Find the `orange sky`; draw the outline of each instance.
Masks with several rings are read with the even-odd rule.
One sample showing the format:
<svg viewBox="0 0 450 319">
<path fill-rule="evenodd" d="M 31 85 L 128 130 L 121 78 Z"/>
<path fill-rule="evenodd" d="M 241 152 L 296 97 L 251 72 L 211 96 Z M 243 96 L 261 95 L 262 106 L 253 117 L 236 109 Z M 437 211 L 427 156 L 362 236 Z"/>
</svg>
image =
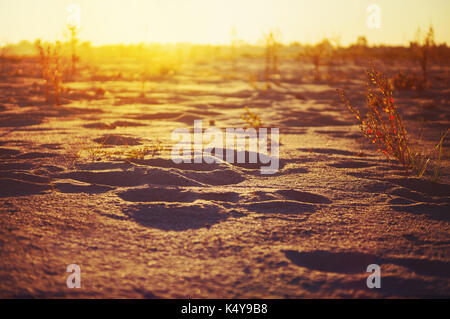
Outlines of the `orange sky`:
<svg viewBox="0 0 450 319">
<path fill-rule="evenodd" d="M 358 35 L 366 35 L 370 43 L 405 44 L 414 37 L 416 31 L 419 26 L 426 28 L 431 21 L 436 28 L 436 38 L 438 42 L 450 42 L 450 1 L 446 0 L 317 0 L 313 1 L 307 0 L 0 0 L 0 42 L 17 42 L 24 39 L 31 40 L 38 38 L 53 40 L 62 37 L 62 30 L 70 14 L 67 10 L 70 4 L 78 4 L 81 10 L 81 39 L 96 44 L 119 43 L 158 42 L 166 43 L 183 42 L 223 44 L 230 42 L 231 29 L 235 26 L 239 38 L 250 43 L 256 43 L 262 38 L 262 34 L 273 28 L 279 29 L 282 42 L 315 42 L 324 37 L 340 37 L 343 44 L 353 43 Z M 374 3 L 381 7 L 381 29 L 368 29 L 366 22 L 369 15 L 366 11 L 368 5 Z"/>
</svg>

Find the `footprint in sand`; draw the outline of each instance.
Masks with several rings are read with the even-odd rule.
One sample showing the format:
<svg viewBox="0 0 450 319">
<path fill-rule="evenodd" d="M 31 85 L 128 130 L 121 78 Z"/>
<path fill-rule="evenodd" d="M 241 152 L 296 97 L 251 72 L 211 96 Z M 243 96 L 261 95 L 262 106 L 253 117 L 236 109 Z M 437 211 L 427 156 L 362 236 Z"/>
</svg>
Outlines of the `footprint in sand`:
<svg viewBox="0 0 450 319">
<path fill-rule="evenodd" d="M 422 215 L 426 215 L 432 219 L 446 221 L 450 221 L 450 214 L 449 216 L 450 208 L 450 204 L 446 203 L 442 204 L 432 203 L 425 203 L 419 202 L 415 203 L 411 203 L 407 201 L 402 202 L 400 199 L 398 202 L 394 201 L 390 202 L 391 206 L 389 207 L 394 210 L 394 211 L 408 213 Z"/>
<path fill-rule="evenodd" d="M 306 203 L 325 204 L 330 204 L 331 200 L 324 196 L 307 192 L 292 190 L 279 190 L 275 192 L 279 194 L 286 198 L 297 201 Z"/>
<path fill-rule="evenodd" d="M 300 148 L 297 150 L 304 152 L 321 154 L 334 155 L 353 156 L 368 156 L 365 154 L 348 151 L 335 149 L 327 148 L 309 148 L 311 149 L 305 148 Z"/>
<path fill-rule="evenodd" d="M 151 167 L 168 168 L 173 168 L 178 169 L 184 171 L 214 171 L 214 170 L 227 168 L 227 166 L 218 163 L 214 163 L 206 165 L 205 163 L 195 163 L 195 159 L 190 163 L 185 163 L 183 162 L 178 164 L 174 163 L 171 159 L 157 158 L 150 159 L 133 159 L 129 162 L 139 165 Z"/>
<path fill-rule="evenodd" d="M 125 187 L 138 186 L 148 184 L 186 186 L 203 186 L 194 180 L 189 179 L 174 171 L 158 169 L 132 169 L 124 171 L 113 170 L 109 171 L 76 171 L 54 175 L 54 177 L 61 179 L 71 179 L 88 183 L 101 185 Z"/>
<path fill-rule="evenodd" d="M 152 167 L 135 166 L 129 169 L 125 170 L 87 171 L 75 171 L 53 175 L 54 178 L 63 179 L 71 179 L 88 183 L 102 185 L 126 187 L 143 185 L 147 184 L 152 185 L 193 186 L 222 185 L 238 184 L 246 179 L 244 175 L 231 169 L 220 169 L 212 171 L 185 171 L 177 169 L 167 169 Z"/>
<path fill-rule="evenodd" d="M 326 272 L 349 274 L 366 273 L 367 266 L 371 264 L 376 264 L 380 265 L 387 264 L 391 264 L 407 268 L 412 272 L 422 275 L 446 278 L 450 278 L 450 263 L 445 261 L 424 259 L 405 257 L 383 257 L 371 254 L 356 252 L 335 252 L 319 250 L 303 252 L 299 252 L 294 250 L 282 250 L 286 257 L 294 264 L 298 266 L 314 270 Z"/>
<path fill-rule="evenodd" d="M 15 171 L 0 171 L 0 178 L 5 179 L 3 178 L 7 178 L 26 182 L 43 184 L 47 184 L 50 182 L 50 178 L 47 177 L 25 172 Z"/>
<path fill-rule="evenodd" d="M 51 186 L 48 184 L 35 183 L 9 178 L 0 178 L 0 197 L 25 196 L 39 194 L 41 194 L 51 189 Z"/>
<path fill-rule="evenodd" d="M 253 192 L 249 194 L 248 199 L 250 202 L 243 205 L 248 211 L 259 213 L 290 214 L 297 214 L 310 213 L 314 212 L 319 208 L 321 204 L 329 204 L 333 201 L 324 196 L 307 192 L 292 190 L 278 190 L 272 193 L 261 191 Z"/>
<path fill-rule="evenodd" d="M 237 202 L 239 199 L 239 194 L 234 192 L 222 192 L 200 191 L 196 191 L 187 189 L 173 188 L 168 188 L 146 187 L 148 188 L 130 189 L 116 194 L 125 201 L 136 202 L 178 202 L 182 203 L 193 202 L 197 200 L 205 200 L 221 202 Z"/>
<path fill-rule="evenodd" d="M 102 185 L 83 185 L 72 183 L 56 182 L 58 183 L 54 183 L 54 187 L 58 192 L 63 193 L 79 193 L 96 194 L 105 193 L 114 189 L 113 187 Z"/>
<path fill-rule="evenodd" d="M 20 152 L 20 151 L 13 149 L 4 148 L 0 148 L 0 158 L 5 159 L 11 158 L 21 153 Z"/>
<path fill-rule="evenodd" d="M 55 153 L 37 152 L 30 152 L 28 153 L 24 153 L 16 156 L 15 158 L 18 159 L 37 159 L 52 158 L 57 157 L 60 155 Z"/>
<path fill-rule="evenodd" d="M 29 170 L 36 167 L 36 165 L 32 163 L 22 162 L 12 162 L 8 163 L 0 163 L 0 171 L 4 171 L 21 170 Z"/>
<path fill-rule="evenodd" d="M 121 192 L 117 194 L 120 198 L 126 201 L 133 202 L 181 202 L 185 203 L 190 202 L 194 202 L 197 198 L 194 193 L 187 190 L 174 189 L 168 188 L 163 188 L 147 187 L 149 188 L 131 189 Z"/>
<path fill-rule="evenodd" d="M 342 168 L 353 169 L 360 168 L 364 168 L 371 167 L 375 166 L 375 164 L 361 161 L 343 160 L 342 161 L 338 161 L 334 163 L 330 164 L 328 164 L 329 167 Z"/>
<path fill-rule="evenodd" d="M 282 200 L 270 200 L 272 201 L 267 201 L 250 203 L 241 205 L 245 208 L 250 212 L 260 213 L 279 214 L 296 214 L 311 213 L 317 210 L 318 207 L 316 205 L 301 203 L 296 201 Z"/>
<path fill-rule="evenodd" d="M 394 197 L 387 202 L 394 211 L 403 212 L 414 214 L 421 214 L 426 215 L 430 218 L 438 220 L 442 220 L 446 221 L 450 220 L 450 185 L 438 183 L 421 179 L 413 178 L 398 178 L 388 180 L 396 186 L 390 191 L 390 195 Z"/>
<path fill-rule="evenodd" d="M 126 216 L 143 226 L 148 227 L 155 228 L 167 231 L 183 231 L 191 229 L 196 229 L 209 227 L 220 222 L 224 221 L 232 215 L 225 212 L 222 207 L 212 204 L 161 203 L 159 204 L 147 204 L 129 205 L 122 211 Z"/>
</svg>

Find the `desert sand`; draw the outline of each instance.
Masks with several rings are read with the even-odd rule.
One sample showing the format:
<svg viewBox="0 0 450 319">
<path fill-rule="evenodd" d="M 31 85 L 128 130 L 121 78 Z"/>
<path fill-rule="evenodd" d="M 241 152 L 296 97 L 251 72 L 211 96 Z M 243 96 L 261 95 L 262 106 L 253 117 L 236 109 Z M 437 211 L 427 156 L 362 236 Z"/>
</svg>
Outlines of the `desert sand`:
<svg viewBox="0 0 450 319">
<path fill-rule="evenodd" d="M 280 76 L 269 85 L 258 76 L 250 81 L 248 74 L 264 71 L 264 59 L 239 58 L 234 66 L 219 60 L 184 67 L 169 76 L 150 79 L 143 89 L 140 81 L 125 74 L 114 75 L 118 67 L 132 74 L 140 66 L 125 57 L 121 60 L 102 64 L 101 74 L 96 77 L 87 68 L 74 80 L 65 82 L 61 106 L 48 105 L 43 97 L 39 63 L 31 58 L 10 62 L 0 81 L 0 298 L 19 298 L 317 298 L 450 297 L 450 159 L 448 151 L 443 155 L 439 182 L 407 175 L 398 163 L 390 161 L 365 139 L 354 116 L 346 109 L 335 91 L 343 87 L 354 104 L 365 105 L 366 63 L 345 62 L 334 67 L 330 79 L 313 80 L 311 64 L 287 59 L 280 62 Z M 205 127 L 244 127 L 243 115 L 245 106 L 260 116 L 263 127 L 280 129 L 280 168 L 275 175 L 260 175 L 260 164 L 239 164 L 224 162 L 212 164 L 175 164 L 170 156 L 172 130 L 182 127 L 192 128 L 194 120 L 203 120 Z M 422 92 L 398 91 L 394 94 L 410 135 L 425 145 L 435 145 L 442 132 L 450 127 L 450 93 L 448 85 L 449 67 L 434 65 L 431 70 L 432 77 L 443 79 Z M 66 266 L 77 263 L 81 269 L 81 289 L 66 288 Z M 369 289 L 366 284 L 370 263 L 381 266 L 381 289 Z M 407 61 L 401 64 L 375 62 L 388 75 L 401 70 L 420 70 Z M 129 155 L 132 151 L 160 146 L 142 157 Z"/>
</svg>

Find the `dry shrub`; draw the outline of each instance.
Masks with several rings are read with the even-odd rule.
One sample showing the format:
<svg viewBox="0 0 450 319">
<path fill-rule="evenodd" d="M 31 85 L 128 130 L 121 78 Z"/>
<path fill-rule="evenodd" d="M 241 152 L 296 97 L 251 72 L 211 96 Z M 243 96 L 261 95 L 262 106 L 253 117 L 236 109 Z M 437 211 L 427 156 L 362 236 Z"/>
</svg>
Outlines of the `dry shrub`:
<svg viewBox="0 0 450 319">
<path fill-rule="evenodd" d="M 360 123 L 361 130 L 368 139 L 378 147 L 378 151 L 384 153 L 388 159 L 393 158 L 397 160 L 404 168 L 408 172 L 412 172 L 421 178 L 430 166 L 434 166 L 434 180 L 438 179 L 443 146 L 443 142 L 448 132 L 443 134 L 438 144 L 426 154 L 420 151 L 414 151 L 409 141 L 406 130 L 394 99 L 393 94 L 386 76 L 380 72 L 372 65 L 370 70 L 367 71 L 368 76 L 366 100 L 368 109 L 365 119 L 362 116 L 360 110 L 351 105 L 343 90 L 338 90 L 341 98 L 348 108 L 355 116 Z"/>
<path fill-rule="evenodd" d="M 67 25 L 67 30 L 69 34 L 69 40 L 71 52 L 71 65 L 70 72 L 71 76 L 75 76 L 77 69 L 77 64 L 79 60 L 79 56 L 77 54 L 77 45 L 79 41 L 78 38 L 78 30 L 77 26 L 73 25 Z"/>
<path fill-rule="evenodd" d="M 263 126 L 262 125 L 261 119 L 259 115 L 251 111 L 250 110 L 248 107 L 245 107 L 244 110 L 245 113 L 242 115 L 242 119 L 247 123 L 246 128 L 253 128 L 257 129 Z"/>
<path fill-rule="evenodd" d="M 159 154 L 165 150 L 165 148 L 161 141 L 158 139 L 156 139 L 155 144 L 149 146 L 145 146 L 141 148 L 139 148 L 131 149 L 127 154 L 127 158 L 128 160 L 137 159 L 144 159 L 148 154 L 152 157 Z"/>
<path fill-rule="evenodd" d="M 126 145 L 112 149 L 105 147 L 106 138 L 103 142 L 96 144 L 84 144 L 76 149 L 76 155 L 74 158 L 74 162 L 80 162 L 85 159 L 89 162 L 95 162 L 105 160 L 124 160 L 126 161 L 134 159 L 144 159 L 147 155 L 153 157 L 162 153 L 165 149 L 164 144 L 157 138 L 153 144 L 141 147 L 132 147 L 126 144 Z"/>
<path fill-rule="evenodd" d="M 417 32 L 415 41 L 410 43 L 410 48 L 412 56 L 413 61 L 417 62 L 420 66 L 422 71 L 423 80 L 427 88 L 430 86 L 429 75 L 429 64 L 433 50 L 435 46 L 434 33 L 434 29 L 431 24 L 427 33 L 423 37 L 420 28 Z"/>
<path fill-rule="evenodd" d="M 310 59 L 314 66 L 314 80 L 321 80 L 320 67 L 324 59 L 329 58 L 333 49 L 331 42 L 327 39 L 325 39 L 315 45 L 307 47 L 304 54 Z"/>
<path fill-rule="evenodd" d="M 265 45 L 265 73 L 264 73 L 266 81 L 271 81 L 272 75 L 279 74 L 279 55 L 280 45 L 277 39 L 277 35 L 274 31 L 270 31 L 269 33 L 264 35 Z"/>
<path fill-rule="evenodd" d="M 391 80 L 391 85 L 394 89 L 398 90 L 421 91 L 424 89 L 425 85 L 424 79 L 414 73 L 411 73 L 397 72 Z"/>
<path fill-rule="evenodd" d="M 6 45 L 0 48 L 0 74 L 4 74 L 6 69 L 6 67 L 5 67 L 7 63 L 6 62 L 7 58 L 6 57 L 7 54 L 9 49 L 7 45 Z"/>
<path fill-rule="evenodd" d="M 61 44 L 57 41 L 54 45 L 50 44 L 45 45 L 39 40 L 36 41 L 36 46 L 39 52 L 41 66 L 42 68 L 42 76 L 45 81 L 45 99 L 48 104 L 53 97 L 53 103 L 57 106 L 61 105 L 60 96 L 63 90 L 62 85 L 62 78 L 63 74 L 61 66 Z"/>
</svg>

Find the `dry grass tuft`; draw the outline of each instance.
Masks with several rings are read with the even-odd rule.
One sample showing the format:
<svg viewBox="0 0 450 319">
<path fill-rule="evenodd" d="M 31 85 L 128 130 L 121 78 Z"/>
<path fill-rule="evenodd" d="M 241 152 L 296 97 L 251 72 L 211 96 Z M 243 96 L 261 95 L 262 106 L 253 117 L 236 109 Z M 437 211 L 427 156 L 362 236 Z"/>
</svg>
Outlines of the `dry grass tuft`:
<svg viewBox="0 0 450 319">
<path fill-rule="evenodd" d="M 244 110 L 245 113 L 242 115 L 242 119 L 247 123 L 246 128 L 250 128 L 249 127 L 257 129 L 262 127 L 262 124 L 260 116 L 255 113 L 254 113 L 247 107 L 245 107 Z"/>
</svg>

